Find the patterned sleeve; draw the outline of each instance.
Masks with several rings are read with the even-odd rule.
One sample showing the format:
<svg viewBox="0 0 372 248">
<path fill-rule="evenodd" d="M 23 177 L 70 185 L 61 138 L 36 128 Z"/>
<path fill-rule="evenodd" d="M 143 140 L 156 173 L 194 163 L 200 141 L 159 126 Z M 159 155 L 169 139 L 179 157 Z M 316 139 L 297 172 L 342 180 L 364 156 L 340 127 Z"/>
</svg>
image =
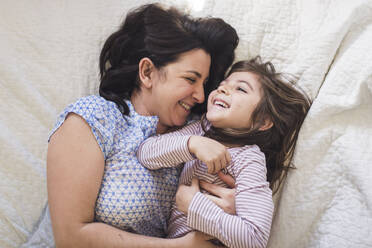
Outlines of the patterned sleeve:
<svg viewBox="0 0 372 248">
<path fill-rule="evenodd" d="M 97 96 L 90 96 L 81 98 L 74 103 L 70 104 L 59 116 L 53 130 L 49 136 L 49 139 L 58 128 L 62 125 L 69 113 L 74 113 L 80 116 L 87 122 L 91 129 L 101 149 L 105 159 L 106 159 L 109 154 L 111 150 L 113 145 L 115 125 L 117 118 L 122 115 L 116 111 L 120 111 L 116 107 L 115 103 L 107 101 L 101 97 Z"/>
<path fill-rule="evenodd" d="M 200 121 L 196 121 L 176 131 L 168 133 L 147 138 L 140 146 L 137 152 L 137 156 L 140 163 L 145 167 L 153 170 L 162 168 L 167 167 L 173 167 L 177 166 L 182 163 L 195 159 L 189 151 L 188 146 L 188 142 L 189 138 L 193 135 L 200 135 L 201 133 Z"/>
<path fill-rule="evenodd" d="M 268 241 L 271 225 L 274 207 L 272 197 L 272 193 L 266 180 L 266 168 L 264 155 L 257 149 L 247 149 L 236 156 L 234 163 L 234 173 L 236 177 L 236 215 L 231 215 L 226 213 L 209 199 L 199 192 L 194 197 L 189 207 L 188 211 L 187 224 L 192 228 L 206 233 L 217 238 L 227 246 L 233 248 L 266 247 Z"/>
</svg>

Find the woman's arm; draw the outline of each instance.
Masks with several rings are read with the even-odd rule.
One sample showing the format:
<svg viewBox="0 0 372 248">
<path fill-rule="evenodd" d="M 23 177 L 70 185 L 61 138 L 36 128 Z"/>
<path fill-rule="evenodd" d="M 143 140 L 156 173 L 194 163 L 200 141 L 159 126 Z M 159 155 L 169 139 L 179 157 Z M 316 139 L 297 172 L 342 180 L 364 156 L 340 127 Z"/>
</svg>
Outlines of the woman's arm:
<svg viewBox="0 0 372 248">
<path fill-rule="evenodd" d="M 209 242 L 205 242 L 205 237 L 198 235 L 192 234 L 179 239 L 163 239 L 144 236 L 126 232 L 106 224 L 102 223 L 94 222 L 94 214 L 95 204 L 101 184 L 104 168 L 104 158 L 99 146 L 88 124 L 79 116 L 75 114 L 70 114 L 62 125 L 53 135 L 50 140 L 47 158 L 47 172 L 48 198 L 56 247 L 88 247 L 92 248 L 97 247 L 150 247 L 154 248 L 159 247 L 193 247 L 197 246 L 212 247 Z"/>
<path fill-rule="evenodd" d="M 221 209 L 204 195 L 200 193 L 194 181 L 191 186 L 180 185 L 177 195 L 176 200 L 180 210 L 188 213 L 188 225 L 194 229 L 204 232 L 219 239 L 222 242 L 229 247 L 266 247 L 269 235 L 272 220 L 273 208 L 272 194 L 266 181 L 266 171 L 263 156 L 259 157 L 257 153 L 240 153 L 238 159 L 234 159 L 234 166 L 236 174 L 236 215 L 231 215 L 225 212 Z M 192 197 L 186 195 L 191 192 L 190 188 L 194 188 Z M 187 191 L 183 189 L 187 187 Z"/>
</svg>

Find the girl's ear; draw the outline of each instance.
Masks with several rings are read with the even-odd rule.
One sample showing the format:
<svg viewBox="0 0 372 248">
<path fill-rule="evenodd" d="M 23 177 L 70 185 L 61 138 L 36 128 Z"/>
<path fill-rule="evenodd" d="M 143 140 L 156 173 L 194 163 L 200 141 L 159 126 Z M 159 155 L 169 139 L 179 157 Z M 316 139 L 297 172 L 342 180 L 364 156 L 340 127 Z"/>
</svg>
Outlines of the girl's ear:
<svg viewBox="0 0 372 248">
<path fill-rule="evenodd" d="M 265 122 L 259 129 L 260 131 L 264 131 L 270 129 L 273 125 L 272 121 L 268 118 L 267 119 L 266 117 Z"/>
<path fill-rule="evenodd" d="M 139 78 L 141 82 L 145 88 L 151 88 L 152 86 L 152 80 L 153 74 L 155 67 L 151 59 L 145 57 L 141 59 L 139 63 Z"/>
</svg>

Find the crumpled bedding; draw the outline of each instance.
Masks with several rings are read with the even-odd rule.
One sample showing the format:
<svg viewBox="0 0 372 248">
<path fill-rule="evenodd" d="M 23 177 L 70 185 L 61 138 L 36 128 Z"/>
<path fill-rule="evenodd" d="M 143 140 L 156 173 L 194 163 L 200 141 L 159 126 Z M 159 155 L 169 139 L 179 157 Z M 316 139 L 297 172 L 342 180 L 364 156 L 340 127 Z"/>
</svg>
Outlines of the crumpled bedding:
<svg viewBox="0 0 372 248">
<path fill-rule="evenodd" d="M 211 15 L 222 18 L 236 28 L 240 37 L 237 59 L 251 58 L 259 53 L 265 60 L 272 60 L 278 70 L 290 73 L 299 78 L 299 84 L 314 101 L 301 130 L 294 159 L 295 169 L 290 172 L 280 194 L 276 198 L 276 210 L 268 247 L 282 248 L 301 247 L 372 247 L 372 149 L 372 2 L 365 0 L 341 1 L 323 0 L 263 0 L 259 1 L 249 0 L 226 1 L 220 0 L 166 0 L 162 3 L 181 6 L 197 16 Z M 128 10 L 148 1 L 92 0 L 71 1 L 23 0 L 16 1 L 2 0 L 0 6 L 0 150 L 1 157 L 0 176 L 0 247 L 9 248 L 19 247 L 35 229 L 47 200 L 46 181 L 46 159 L 47 137 L 59 112 L 69 103 L 82 96 L 96 93 L 98 88 L 98 55 L 104 39 L 117 28 Z"/>
</svg>

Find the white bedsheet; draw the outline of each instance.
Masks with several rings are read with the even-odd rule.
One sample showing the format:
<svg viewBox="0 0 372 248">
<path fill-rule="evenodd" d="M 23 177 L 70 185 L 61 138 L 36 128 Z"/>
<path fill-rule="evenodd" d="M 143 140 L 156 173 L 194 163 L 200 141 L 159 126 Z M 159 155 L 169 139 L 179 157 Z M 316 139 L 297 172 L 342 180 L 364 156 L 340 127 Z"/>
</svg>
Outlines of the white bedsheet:
<svg viewBox="0 0 372 248">
<path fill-rule="evenodd" d="M 216 0 L 171 0 L 162 2 L 185 6 L 195 15 L 211 15 L 223 18 L 237 29 L 240 37 L 240 44 L 237 51 L 237 59 L 249 58 L 259 54 L 265 59 L 271 59 L 278 69 L 291 73 L 299 77 L 299 83 L 314 100 L 313 104 L 301 131 L 294 161 L 297 168 L 290 173 L 278 202 L 269 247 L 289 248 L 302 247 L 372 247 L 372 12 L 372 2 L 365 0 L 259 0 L 220 1 Z M 148 1 L 92 0 L 62 0 L 58 1 L 38 0 L 1 0 L 0 5 L 0 102 L 0 247 L 8 248 L 18 247 L 32 231 L 47 199 L 45 161 L 48 134 L 58 113 L 69 103 L 81 96 L 96 93 L 98 86 L 98 54 L 103 41 L 122 21 L 126 11 Z"/>
</svg>

